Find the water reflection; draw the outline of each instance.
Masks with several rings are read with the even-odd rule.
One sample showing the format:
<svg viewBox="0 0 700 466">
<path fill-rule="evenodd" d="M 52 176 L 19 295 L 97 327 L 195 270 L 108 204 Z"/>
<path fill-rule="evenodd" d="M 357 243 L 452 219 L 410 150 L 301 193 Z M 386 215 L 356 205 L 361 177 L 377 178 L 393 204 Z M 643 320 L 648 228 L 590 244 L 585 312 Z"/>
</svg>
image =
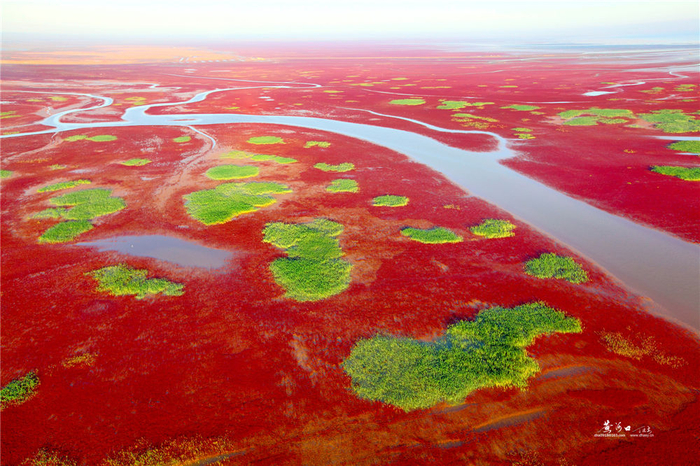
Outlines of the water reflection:
<svg viewBox="0 0 700 466">
<path fill-rule="evenodd" d="M 101 252 L 112 251 L 135 256 L 152 258 L 169 262 L 185 267 L 197 267 L 211 269 L 223 268 L 233 255 L 230 251 L 205 247 L 195 243 L 168 236 L 158 235 L 144 235 L 142 236 L 121 236 L 94 241 L 77 243 L 78 246 L 95 247 Z"/>
</svg>

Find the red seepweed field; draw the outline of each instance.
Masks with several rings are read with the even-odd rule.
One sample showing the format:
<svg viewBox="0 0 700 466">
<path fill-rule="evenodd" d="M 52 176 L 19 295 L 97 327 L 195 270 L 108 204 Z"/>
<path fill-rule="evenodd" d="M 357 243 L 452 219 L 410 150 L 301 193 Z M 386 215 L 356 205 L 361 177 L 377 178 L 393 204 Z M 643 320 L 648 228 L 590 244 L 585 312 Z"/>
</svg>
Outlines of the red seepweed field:
<svg viewBox="0 0 700 466">
<path fill-rule="evenodd" d="M 491 132 L 504 137 L 518 156 L 499 163 L 585 203 L 694 244 L 700 241 L 698 183 L 652 171 L 651 166 L 699 167 L 697 154 L 668 146 L 698 132 L 698 72 L 665 70 L 692 62 L 691 54 L 675 52 L 648 64 L 640 51 L 613 58 L 549 52 L 453 52 L 391 48 L 296 51 L 248 46 L 240 49 L 241 61 L 215 62 L 216 47 L 204 63 L 120 54 L 107 64 L 88 64 L 56 53 L 36 62 L 16 51 L 2 67 L 2 150 L 2 465 L 304 464 L 518 464 L 522 465 L 689 464 L 697 455 L 700 346 L 696 328 L 673 320 L 673 309 L 652 313 L 653 305 L 582 254 L 401 153 L 348 135 L 275 123 L 196 124 L 198 114 L 305 116 L 401 129 L 433 138 L 450 146 L 486 154 L 497 146 L 492 135 L 441 132 L 397 116 L 446 129 Z M 445 340 L 449 328 L 495 307 L 514 308 L 538 301 L 580 323 L 580 331 L 543 331 L 523 348 L 523 358 L 536 362 L 524 385 L 494 381 L 496 364 L 477 357 L 478 374 L 457 373 L 481 385 L 455 401 L 444 397 L 414 410 L 393 399 L 393 379 L 368 371 L 386 385 L 375 397 L 362 396 L 347 363 L 363 342 L 378 336 L 428 349 Z M 548 253 L 572 259 L 585 272 L 586 280 L 545 279 L 528 273 L 526 263 Z M 313 229 L 291 246 L 272 238 L 271 225 L 314 225 L 321 218 L 342 226 L 325 236 Z M 113 238 L 158 235 L 147 253 L 113 251 L 82 244 Z M 179 103 L 148 108 L 147 115 L 179 115 L 175 125 L 114 126 L 129 108 Z M 121 276 L 111 288 L 100 281 L 98 271 L 120 265 L 145 272 L 147 290 L 131 292 L 133 283 Z M 198 246 L 214 249 L 225 265 L 177 262 Z M 498 238 L 479 235 L 474 228 L 489 219 L 510 222 L 511 233 Z M 454 236 L 425 243 L 408 236 L 410 229 L 431 231 L 440 226 Z M 12 136 L 52 129 L 44 119 L 70 109 L 59 123 L 83 125 L 57 132 Z M 402 393 L 424 401 L 434 381 L 421 378 Z M 307 263 L 300 275 L 284 275 L 278 265 Z M 379 196 L 407 197 L 395 206 L 380 205 Z M 190 245 L 167 250 L 160 242 L 171 239 Z M 496 353 L 513 355 L 511 347 L 495 343 Z M 381 360 L 388 375 L 400 360 Z M 216 90 L 201 101 L 185 103 L 199 93 Z M 66 233 L 58 229 L 80 224 L 84 231 Z"/>
</svg>

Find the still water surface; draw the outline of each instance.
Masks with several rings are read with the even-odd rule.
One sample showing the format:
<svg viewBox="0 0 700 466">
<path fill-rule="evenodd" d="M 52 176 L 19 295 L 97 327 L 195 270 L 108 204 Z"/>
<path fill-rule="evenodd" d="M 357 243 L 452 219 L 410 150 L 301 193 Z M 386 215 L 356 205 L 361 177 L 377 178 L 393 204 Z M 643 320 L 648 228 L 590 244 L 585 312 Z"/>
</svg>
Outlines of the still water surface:
<svg viewBox="0 0 700 466">
<path fill-rule="evenodd" d="M 206 247 L 189 241 L 185 241 L 174 237 L 159 235 L 143 235 L 141 236 L 122 236 L 87 242 L 76 243 L 80 246 L 96 248 L 99 252 L 113 251 L 134 256 L 152 258 L 173 263 L 185 267 L 197 267 L 211 269 L 218 269 L 224 267 L 233 255 L 230 251 Z"/>
</svg>

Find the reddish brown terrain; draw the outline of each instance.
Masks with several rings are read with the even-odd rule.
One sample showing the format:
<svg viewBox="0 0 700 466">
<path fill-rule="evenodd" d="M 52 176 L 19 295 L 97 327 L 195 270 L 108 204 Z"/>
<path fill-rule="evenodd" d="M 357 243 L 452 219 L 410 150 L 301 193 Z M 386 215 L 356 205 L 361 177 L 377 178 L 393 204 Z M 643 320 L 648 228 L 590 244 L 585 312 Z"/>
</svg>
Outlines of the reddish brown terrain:
<svg viewBox="0 0 700 466">
<path fill-rule="evenodd" d="M 33 372 L 40 382 L 27 401 L 2 406 L 2 465 L 250 464 L 439 464 L 514 465 L 689 464 L 698 457 L 700 345 L 697 331 L 648 312 L 647 298 L 637 295 L 589 259 L 447 180 L 442 174 L 386 148 L 338 134 L 280 125 L 235 123 L 218 125 L 106 127 L 2 138 L 2 169 L 13 173 L 2 180 L 2 387 Z M 668 108 L 697 116 L 698 92 L 678 85 L 698 83 L 698 72 L 668 73 L 634 59 L 588 61 L 573 53 L 462 53 L 427 50 L 365 49 L 291 51 L 247 46 L 236 55 L 256 60 L 195 63 L 119 54 L 110 64 L 92 65 L 75 58 L 48 54 L 38 63 L 16 52 L 2 68 L 2 135 L 48 130 L 41 120 L 60 111 L 98 106 L 102 101 L 70 92 L 113 98 L 108 107 L 65 115 L 63 123 L 115 122 L 130 106 L 185 101 L 202 91 L 231 88 L 195 103 L 149 109 L 148 114 L 226 113 L 311 116 L 397 128 L 419 133 L 456 147 L 483 152 L 494 149 L 494 140 L 486 134 L 444 134 L 408 121 L 374 115 L 366 111 L 404 117 L 445 128 L 490 131 L 507 138 L 518 157 L 501 162 L 527 176 L 596 207 L 695 243 L 700 242 L 698 183 L 650 172 L 651 165 L 698 166 L 698 157 L 665 147 L 676 137 L 693 133 L 667 134 L 637 116 Z M 448 326 L 493 306 L 512 307 L 537 300 L 580 320 L 582 333 L 544 335 L 526 349 L 541 369 L 524 388 L 481 388 L 457 405 L 447 404 L 406 412 L 392 405 L 357 397 L 342 364 L 358 341 L 381 333 L 429 341 L 441 337 Z M 326 299 L 303 302 L 286 297 L 268 267 L 285 252 L 262 240 L 264 227 L 271 222 L 301 223 L 324 217 L 344 225 L 338 241 L 352 268 L 349 288 Z M 183 196 L 222 184 L 203 173 L 225 163 L 259 167 L 255 181 L 283 182 L 292 192 L 275 195 L 276 203 L 220 224 L 206 225 L 188 215 Z M 32 216 L 51 206 L 49 199 L 69 191 L 39 192 L 46 185 L 79 179 L 91 180 L 90 188 L 105 188 L 124 200 L 127 208 L 92 220 L 94 228 L 65 243 L 39 243 L 39 237 L 59 220 Z M 187 267 L 166 260 L 97 250 L 77 243 L 127 235 L 164 235 L 230 253 L 223 268 Z M 184 285 L 182 296 L 116 296 L 100 290 L 89 272 L 120 263 Z M 523 263 L 546 252 L 574 257 L 591 279 L 583 285 L 527 275 Z M 570 127 L 558 113 L 593 108 L 630 110 L 634 116 L 622 123 Z M 447 227 L 465 240 L 454 244 L 423 244 L 401 235 L 403 227 L 426 228 Z M 488 239 L 469 230 L 489 218 L 509 220 L 516 226 L 513 237 Z M 606 422 L 649 429 L 651 436 L 597 437 Z M 223 157 L 234 150 L 296 158 L 292 164 Z M 390 193 L 410 198 L 403 207 L 374 207 L 373 198 Z M 355 179 L 360 191 L 333 193 L 325 189 L 335 179 Z M 353 162 L 353 171 L 334 173 L 313 168 L 316 163 L 338 164 Z M 440 109 L 443 100 L 488 103 L 459 109 Z M 285 144 L 251 145 L 250 137 L 279 136 Z M 582 96 L 615 83 L 641 83 L 609 89 L 613 94 Z M 117 137 L 108 141 L 66 140 L 73 135 Z M 151 160 L 146 166 L 125 166 L 118 163 L 137 157 Z M 392 99 L 423 99 L 419 105 L 391 104 Z M 535 110 L 501 108 L 515 104 L 538 106 Z M 306 147 L 308 141 L 326 141 L 331 145 Z"/>
</svg>

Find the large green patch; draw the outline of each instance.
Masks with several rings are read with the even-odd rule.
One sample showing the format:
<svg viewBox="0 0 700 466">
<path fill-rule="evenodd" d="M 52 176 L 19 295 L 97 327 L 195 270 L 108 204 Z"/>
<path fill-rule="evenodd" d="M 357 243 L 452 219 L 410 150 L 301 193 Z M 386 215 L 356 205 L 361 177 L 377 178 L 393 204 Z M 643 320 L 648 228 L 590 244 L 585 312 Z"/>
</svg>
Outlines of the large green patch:
<svg viewBox="0 0 700 466">
<path fill-rule="evenodd" d="M 119 162 L 121 165 L 128 166 L 143 166 L 148 164 L 152 162 L 151 160 L 143 158 L 133 158 L 125 161 Z"/>
<path fill-rule="evenodd" d="M 631 111 L 626 109 L 605 109 L 594 107 L 589 109 L 577 110 L 571 110 L 562 112 L 557 115 L 563 119 L 569 119 L 584 115 L 588 115 L 609 118 L 616 118 L 620 117 L 629 118 L 633 118 L 635 114 Z"/>
<path fill-rule="evenodd" d="M 700 141 L 679 141 L 671 144 L 668 147 L 674 150 L 690 153 L 697 155 L 700 155 Z"/>
<path fill-rule="evenodd" d="M 427 102 L 423 99 L 419 98 L 410 98 L 406 99 L 398 99 L 390 101 L 389 103 L 395 105 L 402 105 L 411 106 L 422 105 L 426 103 Z"/>
<path fill-rule="evenodd" d="M 504 220 L 490 219 L 486 219 L 479 225 L 474 226 L 469 229 L 474 235 L 483 236 L 487 238 L 502 238 L 514 236 L 513 229 L 516 227 L 511 222 Z"/>
<path fill-rule="evenodd" d="M 700 181 L 700 167 L 695 167 L 687 168 L 689 167 L 671 166 L 654 166 L 650 168 L 653 172 L 665 175 L 676 177 L 683 180 L 690 181 Z"/>
<path fill-rule="evenodd" d="M 654 123 L 655 127 L 667 133 L 675 133 L 700 132 L 700 120 L 690 115 L 686 114 L 681 110 L 673 109 L 662 109 L 664 110 L 653 111 L 649 114 L 640 114 L 639 117 L 643 120 Z"/>
<path fill-rule="evenodd" d="M 25 376 L 19 379 L 15 379 L 10 382 L 0 390 L 0 410 L 12 405 L 22 404 L 34 395 L 37 387 L 40 383 L 39 379 L 34 372 L 30 372 Z"/>
<path fill-rule="evenodd" d="M 273 162 L 280 164 L 288 164 L 297 162 L 297 160 L 293 158 L 279 156 L 275 155 L 263 154 L 255 154 L 251 156 L 251 160 L 260 162 L 264 162 L 268 161 Z"/>
<path fill-rule="evenodd" d="M 373 198 L 373 206 L 399 207 L 407 205 L 409 201 L 409 197 L 394 195 L 384 195 Z"/>
<path fill-rule="evenodd" d="M 536 110 L 540 108 L 539 106 L 529 105 L 516 104 L 512 104 L 512 105 L 500 107 L 503 109 L 510 109 L 520 111 L 531 111 Z"/>
<path fill-rule="evenodd" d="M 71 241 L 77 236 L 94 228 L 89 220 L 116 212 L 125 208 L 126 204 L 122 198 L 111 197 L 111 190 L 97 188 L 71 192 L 49 199 L 52 204 L 60 207 L 46 209 L 34 215 L 33 218 L 62 218 L 69 221 L 59 223 L 46 230 L 39 238 L 39 243 L 57 243 Z"/>
<path fill-rule="evenodd" d="M 353 163 L 346 162 L 341 164 L 333 165 L 325 163 L 316 163 L 313 167 L 320 170 L 328 172 L 343 172 L 352 171 L 355 167 Z"/>
<path fill-rule="evenodd" d="M 463 238 L 450 230 L 442 227 L 436 227 L 429 229 L 420 229 L 408 227 L 401 230 L 401 234 L 410 238 L 415 241 L 428 244 L 457 243 L 463 241 Z"/>
<path fill-rule="evenodd" d="M 444 336 L 436 341 L 428 342 L 401 337 L 379 336 L 358 341 L 342 366 L 352 379 L 352 388 L 359 397 L 391 404 L 406 411 L 428 408 L 442 402 L 458 404 L 474 390 L 485 387 L 525 387 L 528 379 L 539 371 L 539 364 L 524 351 L 537 337 L 552 333 L 581 333 L 581 322 L 541 303 L 531 303 L 511 308 L 495 307 L 481 311 L 473 321 L 462 321 L 448 327 Z"/>
<path fill-rule="evenodd" d="M 297 160 L 293 158 L 279 156 L 275 155 L 263 154 L 256 154 L 243 151 L 235 150 L 221 156 L 221 158 L 226 159 L 228 158 L 233 159 L 249 159 L 253 161 L 257 161 L 262 162 L 269 161 L 274 162 L 280 164 L 288 164 L 297 162 Z"/>
<path fill-rule="evenodd" d="M 63 208 L 48 208 L 33 215 L 32 218 L 37 219 L 41 219 L 52 218 L 54 219 L 61 218 L 67 209 Z"/>
<path fill-rule="evenodd" d="M 335 193 L 346 192 L 356 193 L 360 190 L 358 184 L 356 180 L 348 179 L 337 179 L 332 181 L 330 185 L 326 187 L 326 191 Z"/>
<path fill-rule="evenodd" d="M 113 135 L 98 135 L 91 137 L 84 135 L 74 135 L 65 138 L 65 141 L 70 142 L 81 140 L 87 140 L 95 142 L 106 142 L 113 141 L 117 139 L 117 137 Z"/>
<path fill-rule="evenodd" d="M 595 126 L 599 123 L 606 124 L 614 124 L 629 123 L 629 119 L 634 118 L 634 113 L 626 109 L 605 109 L 594 107 L 589 109 L 577 110 L 571 110 L 562 112 L 557 115 L 565 120 L 562 124 L 570 126 Z"/>
<path fill-rule="evenodd" d="M 82 179 L 78 180 L 61 182 L 45 186 L 36 191 L 41 193 L 45 192 L 49 192 L 72 188 L 81 185 L 89 184 L 92 182 L 89 180 L 85 180 Z"/>
<path fill-rule="evenodd" d="M 149 295 L 155 295 L 160 293 L 166 296 L 179 296 L 183 294 L 183 289 L 184 285 L 172 282 L 166 279 L 146 279 L 148 271 L 143 269 L 134 269 L 123 264 L 105 267 L 86 274 L 98 280 L 98 291 L 107 292 L 115 296 L 135 295 L 137 299 L 141 299 Z"/>
<path fill-rule="evenodd" d="M 76 191 L 52 198 L 50 201 L 53 205 L 60 206 L 73 206 L 64 212 L 63 217 L 70 220 L 89 220 L 116 212 L 125 208 L 126 205 L 122 198 L 115 197 L 111 197 L 111 190 L 98 188 Z"/>
<path fill-rule="evenodd" d="M 318 147 L 325 148 L 326 148 L 330 147 L 331 143 L 327 141 L 307 141 L 304 146 L 304 148 Z"/>
<path fill-rule="evenodd" d="M 289 224 L 278 222 L 268 224 L 264 230 L 264 241 L 284 250 L 289 257 L 276 259 L 270 266 L 275 281 L 287 291 L 285 296 L 300 301 L 314 301 L 327 298 L 340 293 L 349 287 L 351 264 L 341 258 L 344 254 L 336 237 L 344 230 L 342 225 L 326 219 L 317 219 L 312 222 L 304 224 Z"/>
<path fill-rule="evenodd" d="M 206 171 L 204 175 L 211 179 L 219 180 L 242 179 L 257 176 L 259 173 L 259 168 L 254 166 L 242 165 L 221 165 L 212 168 Z"/>
<path fill-rule="evenodd" d="M 273 204 L 277 200 L 270 194 L 280 194 L 292 192 L 289 187 L 281 184 L 270 182 L 250 182 L 248 183 L 228 183 L 222 184 L 213 189 L 194 192 L 188 195 L 184 196 L 186 209 L 191 216 L 201 222 L 208 225 L 224 223 L 229 221 L 235 217 L 246 213 L 255 212 L 260 208 Z"/>
<path fill-rule="evenodd" d="M 495 102 L 477 102 L 459 101 L 443 100 L 441 104 L 436 109 L 458 110 L 467 107 L 471 106 L 476 107 L 482 107 L 486 105 L 491 105 Z"/>
<path fill-rule="evenodd" d="M 573 283 L 583 283 L 588 281 L 587 273 L 572 258 L 568 257 L 559 256 L 553 253 L 544 253 L 537 258 L 526 262 L 525 267 L 525 273 L 541 278 L 552 278 L 563 279 Z"/>
<path fill-rule="evenodd" d="M 70 241 L 79 235 L 94 228 L 90 222 L 86 220 L 79 220 L 77 221 L 68 221 L 59 223 L 49 228 L 39 237 L 38 241 L 41 243 L 58 243 Z M 48 215 L 42 218 L 48 218 Z"/>
<path fill-rule="evenodd" d="M 274 136 L 262 136 L 258 137 L 252 137 L 246 142 L 253 144 L 261 145 L 270 144 L 284 144 L 284 140 L 282 138 Z"/>
</svg>

